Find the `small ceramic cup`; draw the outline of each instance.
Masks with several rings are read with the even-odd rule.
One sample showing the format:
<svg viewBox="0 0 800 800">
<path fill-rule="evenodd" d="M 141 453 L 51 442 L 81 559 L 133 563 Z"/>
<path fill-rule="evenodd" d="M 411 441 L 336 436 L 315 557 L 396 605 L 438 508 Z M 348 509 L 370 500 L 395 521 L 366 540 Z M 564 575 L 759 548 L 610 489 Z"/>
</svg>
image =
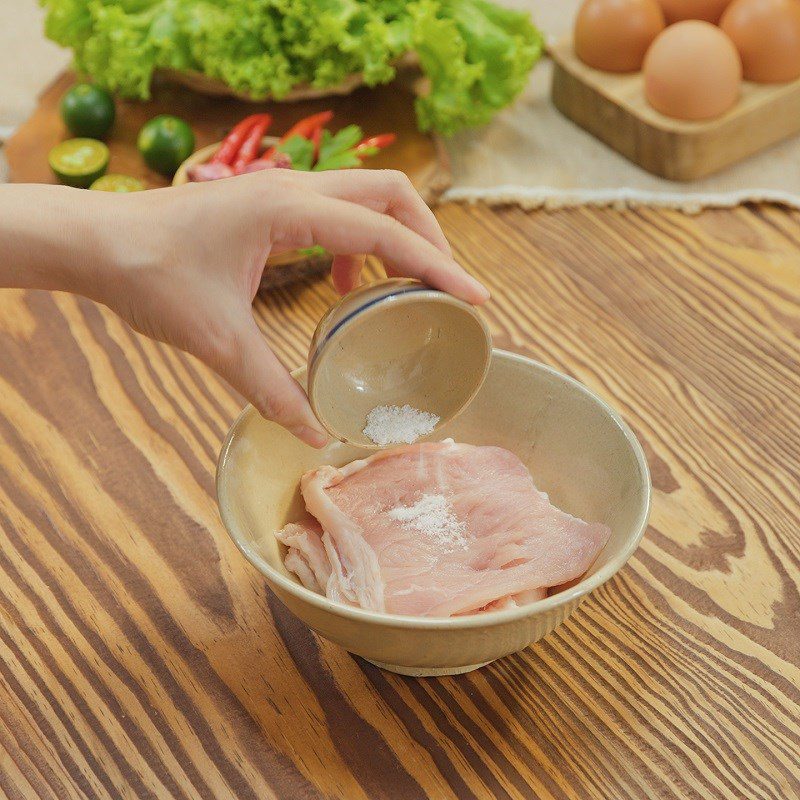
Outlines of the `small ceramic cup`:
<svg viewBox="0 0 800 800">
<path fill-rule="evenodd" d="M 469 403 L 483 384 L 491 359 L 491 338 L 487 325 L 474 307 L 445 293 L 409 279 L 388 279 L 363 286 L 347 295 L 329 310 L 319 323 L 311 343 L 308 360 L 308 395 L 312 409 L 323 426 L 337 440 L 360 447 L 374 449 L 378 447 L 364 432 L 368 413 L 377 406 L 406 406 L 436 415 L 440 418 L 437 428 L 456 417 Z"/>
</svg>

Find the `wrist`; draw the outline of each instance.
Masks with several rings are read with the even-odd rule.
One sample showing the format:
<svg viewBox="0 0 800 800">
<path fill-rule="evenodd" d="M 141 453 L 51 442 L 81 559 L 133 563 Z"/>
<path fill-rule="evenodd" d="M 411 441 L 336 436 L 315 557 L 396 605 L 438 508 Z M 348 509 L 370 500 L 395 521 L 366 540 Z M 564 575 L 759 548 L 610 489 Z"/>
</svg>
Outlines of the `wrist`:
<svg viewBox="0 0 800 800">
<path fill-rule="evenodd" d="M 0 285 L 11 288 L 31 288 L 73 292 L 93 297 L 97 276 L 98 257 L 101 250 L 101 202 L 96 193 L 62 187 L 39 185 L 8 185 L 0 187 Z"/>
<path fill-rule="evenodd" d="M 116 310 L 120 302 L 140 284 L 147 275 L 158 269 L 169 246 L 165 241 L 164 232 L 169 226 L 159 207 L 160 190 L 127 194 L 94 193 L 102 196 L 99 206 L 94 208 L 91 219 L 94 225 L 92 256 L 81 276 L 86 288 L 81 293 Z"/>
</svg>

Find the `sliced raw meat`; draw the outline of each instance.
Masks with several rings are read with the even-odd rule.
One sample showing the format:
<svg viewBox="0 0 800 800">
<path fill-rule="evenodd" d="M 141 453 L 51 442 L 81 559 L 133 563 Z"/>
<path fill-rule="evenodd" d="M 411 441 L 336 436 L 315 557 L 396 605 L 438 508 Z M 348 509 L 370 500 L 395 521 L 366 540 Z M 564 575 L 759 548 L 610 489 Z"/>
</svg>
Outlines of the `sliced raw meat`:
<svg viewBox="0 0 800 800">
<path fill-rule="evenodd" d="M 546 495 L 537 490 L 527 469 L 515 455 L 503 449 L 447 442 L 424 443 L 387 450 L 339 469 L 325 465 L 302 476 L 301 488 L 308 512 L 315 518 L 287 526 L 276 535 L 290 549 L 285 564 L 307 586 L 337 600 L 371 610 L 407 615 L 448 616 L 510 607 L 544 598 L 547 588 L 581 577 L 591 565 L 611 535 L 607 526 L 584 522 L 551 506 Z"/>
<path fill-rule="evenodd" d="M 331 565 L 321 539 L 323 532 L 317 521 L 307 514 L 304 519 L 296 523 L 290 523 L 275 535 L 289 550 L 284 560 L 285 566 L 299 577 L 304 585 L 323 594 L 331 575 Z"/>
</svg>

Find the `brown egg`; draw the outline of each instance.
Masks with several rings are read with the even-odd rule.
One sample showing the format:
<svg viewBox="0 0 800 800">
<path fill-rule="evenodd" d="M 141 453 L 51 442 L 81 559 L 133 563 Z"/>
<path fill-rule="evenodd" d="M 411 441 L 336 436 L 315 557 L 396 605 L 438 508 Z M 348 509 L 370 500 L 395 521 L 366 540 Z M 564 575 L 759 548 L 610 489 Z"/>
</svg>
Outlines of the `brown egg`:
<svg viewBox="0 0 800 800">
<path fill-rule="evenodd" d="M 655 109 L 668 116 L 686 120 L 704 120 L 719 116 L 736 103 L 740 91 L 742 68 L 738 52 L 729 37 L 714 25 L 704 21 L 689 20 L 677 23 L 665 29 L 654 41 L 646 55 L 643 66 L 646 98 Z"/>
<path fill-rule="evenodd" d="M 681 20 L 695 19 L 717 23 L 731 0 L 658 0 L 663 10 L 664 15 L 668 25 Z"/>
<path fill-rule="evenodd" d="M 723 16 L 720 26 L 730 37 L 740 52 L 745 79 L 758 82 L 786 82 L 800 77 L 800 0 L 734 0 Z"/>
<path fill-rule="evenodd" d="M 577 56 L 586 64 L 597 69 L 614 72 L 630 72 L 639 70 L 648 47 L 665 25 L 662 11 L 656 0 L 585 0 L 577 15 L 574 32 L 574 46 Z"/>
</svg>

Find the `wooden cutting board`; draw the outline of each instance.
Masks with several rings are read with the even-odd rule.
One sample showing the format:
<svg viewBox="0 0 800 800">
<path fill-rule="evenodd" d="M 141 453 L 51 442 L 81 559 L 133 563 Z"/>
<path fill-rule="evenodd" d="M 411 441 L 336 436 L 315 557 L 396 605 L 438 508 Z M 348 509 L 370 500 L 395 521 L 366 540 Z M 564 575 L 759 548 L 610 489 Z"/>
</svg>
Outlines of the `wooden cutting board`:
<svg viewBox="0 0 800 800">
<path fill-rule="evenodd" d="M 579 60 L 575 54 L 571 39 L 567 38 L 549 49 L 554 62 L 552 89 L 552 102 L 563 114 L 633 162 L 648 171 L 665 178 L 678 181 L 695 180 L 718 171 L 800 131 L 800 80 L 781 84 L 759 84 L 743 81 L 741 97 L 732 109 L 717 119 L 695 122 L 672 119 L 654 110 L 645 99 L 642 73 L 616 74 L 593 69 Z"/>
<path fill-rule="evenodd" d="M 118 100 L 115 126 L 107 141 L 112 155 L 108 172 L 127 174 L 142 179 L 149 188 L 168 186 L 169 180 L 148 169 L 138 154 L 136 141 L 139 130 L 146 121 L 159 114 L 174 114 L 187 120 L 194 130 L 197 148 L 219 141 L 238 120 L 256 110 L 266 110 L 274 119 L 270 133 L 280 134 L 298 119 L 321 110 L 334 109 L 333 129 L 352 123 L 358 123 L 367 135 L 390 131 L 397 133 L 397 142 L 368 161 L 369 167 L 398 169 L 405 172 L 428 203 L 434 203 L 451 182 L 448 158 L 440 139 L 418 132 L 413 106 L 414 96 L 409 86 L 395 83 L 387 86 L 359 89 L 347 96 L 330 97 L 289 103 L 251 103 L 236 99 L 203 95 L 183 87 L 167 84 L 155 87 L 152 100 L 144 102 Z M 55 183 L 46 155 L 54 145 L 70 136 L 60 117 L 59 104 L 62 95 L 75 81 L 74 75 L 66 71 L 42 95 L 36 110 L 7 143 L 5 153 L 13 182 Z M 265 285 L 274 286 L 327 269 L 330 260 L 318 257 L 276 261 L 265 273 Z"/>
</svg>

